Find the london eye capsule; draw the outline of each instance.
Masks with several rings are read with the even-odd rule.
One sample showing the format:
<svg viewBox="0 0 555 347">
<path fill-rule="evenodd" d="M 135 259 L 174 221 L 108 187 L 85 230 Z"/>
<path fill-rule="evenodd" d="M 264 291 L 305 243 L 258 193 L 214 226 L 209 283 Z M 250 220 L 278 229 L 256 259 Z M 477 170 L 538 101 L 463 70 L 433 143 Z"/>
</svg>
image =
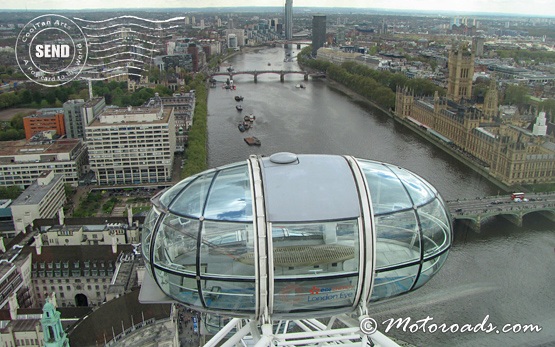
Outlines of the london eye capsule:
<svg viewBox="0 0 555 347">
<path fill-rule="evenodd" d="M 409 292 L 425 284 L 442 267 L 452 242 L 452 227 L 446 205 L 435 188 L 414 173 L 390 164 L 338 155 L 300 155 L 282 152 L 268 157 L 252 156 L 245 161 L 211 169 L 188 178 L 152 198 L 153 205 L 144 222 L 142 234 L 142 249 L 147 269 L 140 296 L 142 302 L 177 301 L 198 311 L 232 316 L 256 318 L 266 315 L 280 319 L 327 316 L 337 313 L 350 312 L 371 302 Z"/>
</svg>

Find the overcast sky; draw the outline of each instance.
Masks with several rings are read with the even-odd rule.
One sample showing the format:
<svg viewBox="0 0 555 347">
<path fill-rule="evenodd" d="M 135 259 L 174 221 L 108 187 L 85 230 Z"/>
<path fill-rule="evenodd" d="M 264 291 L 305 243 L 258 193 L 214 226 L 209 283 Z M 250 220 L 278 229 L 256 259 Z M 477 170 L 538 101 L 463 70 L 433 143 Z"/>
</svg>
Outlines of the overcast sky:
<svg viewBox="0 0 555 347">
<path fill-rule="evenodd" d="M 442 12 L 447 11 L 482 12 L 538 15 L 546 17 L 555 17 L 555 0 L 434 0 L 353 0 L 349 1 L 333 0 L 293 0 L 294 7 L 348 7 L 365 8 L 422 10 Z M 283 6 L 286 0 L 109 0 L 3 0 L 0 9 L 13 9 L 44 10 L 122 8 L 181 8 L 224 7 L 259 6 Z"/>
</svg>

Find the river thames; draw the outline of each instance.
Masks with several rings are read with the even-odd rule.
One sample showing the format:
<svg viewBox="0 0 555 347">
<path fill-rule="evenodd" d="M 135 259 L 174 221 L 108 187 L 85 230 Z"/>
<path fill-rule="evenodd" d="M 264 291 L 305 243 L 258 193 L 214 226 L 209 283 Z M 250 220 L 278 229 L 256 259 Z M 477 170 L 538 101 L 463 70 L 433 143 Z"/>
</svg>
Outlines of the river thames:
<svg viewBox="0 0 555 347">
<path fill-rule="evenodd" d="M 246 159 L 251 154 L 269 155 L 278 152 L 348 154 L 357 157 L 393 163 L 415 172 L 435 186 L 446 200 L 502 194 L 496 186 L 393 120 L 333 89 L 323 80 L 304 81 L 302 75 L 285 75 L 285 82 L 280 82 L 278 74 L 259 74 L 257 84 L 251 75 L 237 75 L 233 81 L 237 89 L 229 90 L 221 88 L 225 77 L 218 77 L 218 87 L 210 89 L 208 101 L 208 138 L 209 168 Z M 462 326 L 466 324 L 476 325 L 486 320 L 500 329 L 507 324 L 535 324 L 543 327 L 539 333 L 455 332 L 404 331 L 400 328 L 392 328 L 385 334 L 419 346 L 524 346 L 555 345 L 555 224 L 542 217 L 532 216 L 524 219 L 524 227 L 518 228 L 501 218 L 494 218 L 483 223 L 480 234 L 456 224 L 454 244 L 445 265 L 430 282 L 412 293 L 383 302 L 373 303 L 369 306 L 370 314 L 378 323 L 379 330 L 385 333 L 387 319 L 410 318 L 411 322 L 432 317 L 431 323 Z M 236 71 L 253 70 L 300 70 L 296 62 L 285 62 L 288 52 L 294 57 L 300 50 L 276 47 L 250 51 L 234 56 L 228 61 Z M 243 116 L 252 113 L 256 118 L 253 128 L 243 134 L 236 128 Z M 255 136 L 261 140 L 261 147 L 248 147 L 243 138 L 247 136 Z M 244 96 L 242 114 L 236 110 L 235 95 Z M 304 89 L 296 87 L 301 83 L 305 85 Z"/>
</svg>

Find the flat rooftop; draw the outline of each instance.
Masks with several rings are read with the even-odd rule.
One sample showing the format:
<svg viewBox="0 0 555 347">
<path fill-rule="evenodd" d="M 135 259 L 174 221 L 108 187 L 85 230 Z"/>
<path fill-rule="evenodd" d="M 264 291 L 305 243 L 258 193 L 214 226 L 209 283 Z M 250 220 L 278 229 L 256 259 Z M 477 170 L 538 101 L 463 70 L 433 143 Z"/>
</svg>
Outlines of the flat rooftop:
<svg viewBox="0 0 555 347">
<path fill-rule="evenodd" d="M 162 116 L 151 121 L 139 121 L 127 120 L 120 122 L 116 122 L 112 123 L 102 122 L 97 118 L 89 125 L 86 127 L 97 127 L 116 126 L 120 126 L 123 124 L 129 125 L 130 124 L 146 125 L 147 124 L 163 124 L 168 123 L 173 107 L 163 107 Z M 135 108 L 113 108 L 107 109 L 102 113 L 101 117 L 119 116 L 132 115 L 139 115 L 158 114 L 160 110 L 160 107 L 137 107 Z"/>
<path fill-rule="evenodd" d="M 84 105 L 84 107 L 90 107 L 95 105 L 102 101 L 105 98 L 101 97 L 96 97 L 87 101 Z"/>
<path fill-rule="evenodd" d="M 80 144 L 81 140 L 79 139 L 59 139 L 48 143 L 28 142 L 27 140 L 9 141 L 4 141 L 0 142 L 0 156 L 10 156 L 32 154 L 48 154 L 67 153 L 71 152 L 74 148 Z"/>
<path fill-rule="evenodd" d="M 26 205 L 37 205 L 45 197 L 59 180 L 63 180 L 64 175 L 60 174 L 55 174 L 52 180 L 46 185 L 38 185 L 37 181 L 33 182 L 18 198 L 14 200 L 11 206 Z"/>
</svg>

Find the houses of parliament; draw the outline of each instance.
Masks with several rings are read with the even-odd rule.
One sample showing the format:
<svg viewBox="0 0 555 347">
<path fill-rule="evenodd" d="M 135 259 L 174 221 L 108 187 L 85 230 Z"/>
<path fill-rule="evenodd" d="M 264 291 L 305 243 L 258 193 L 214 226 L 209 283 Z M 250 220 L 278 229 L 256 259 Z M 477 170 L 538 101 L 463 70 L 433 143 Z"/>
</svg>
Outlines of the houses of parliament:
<svg viewBox="0 0 555 347">
<path fill-rule="evenodd" d="M 551 183 L 555 182 L 555 142 L 553 142 L 553 133 L 548 134 L 545 112 L 539 112 L 533 125 L 504 119 L 499 116 L 498 103 L 498 93 L 495 77 L 491 81 L 482 105 L 471 101 L 474 70 L 474 52 L 465 45 L 454 46 L 449 53 L 448 65 L 449 71 L 447 97 L 440 97 L 437 92 L 433 97 L 418 97 L 411 91 L 406 88 L 398 88 L 396 93 L 395 114 L 426 129 L 480 162 L 489 172 L 491 176 L 509 186 L 532 184 Z"/>
</svg>

